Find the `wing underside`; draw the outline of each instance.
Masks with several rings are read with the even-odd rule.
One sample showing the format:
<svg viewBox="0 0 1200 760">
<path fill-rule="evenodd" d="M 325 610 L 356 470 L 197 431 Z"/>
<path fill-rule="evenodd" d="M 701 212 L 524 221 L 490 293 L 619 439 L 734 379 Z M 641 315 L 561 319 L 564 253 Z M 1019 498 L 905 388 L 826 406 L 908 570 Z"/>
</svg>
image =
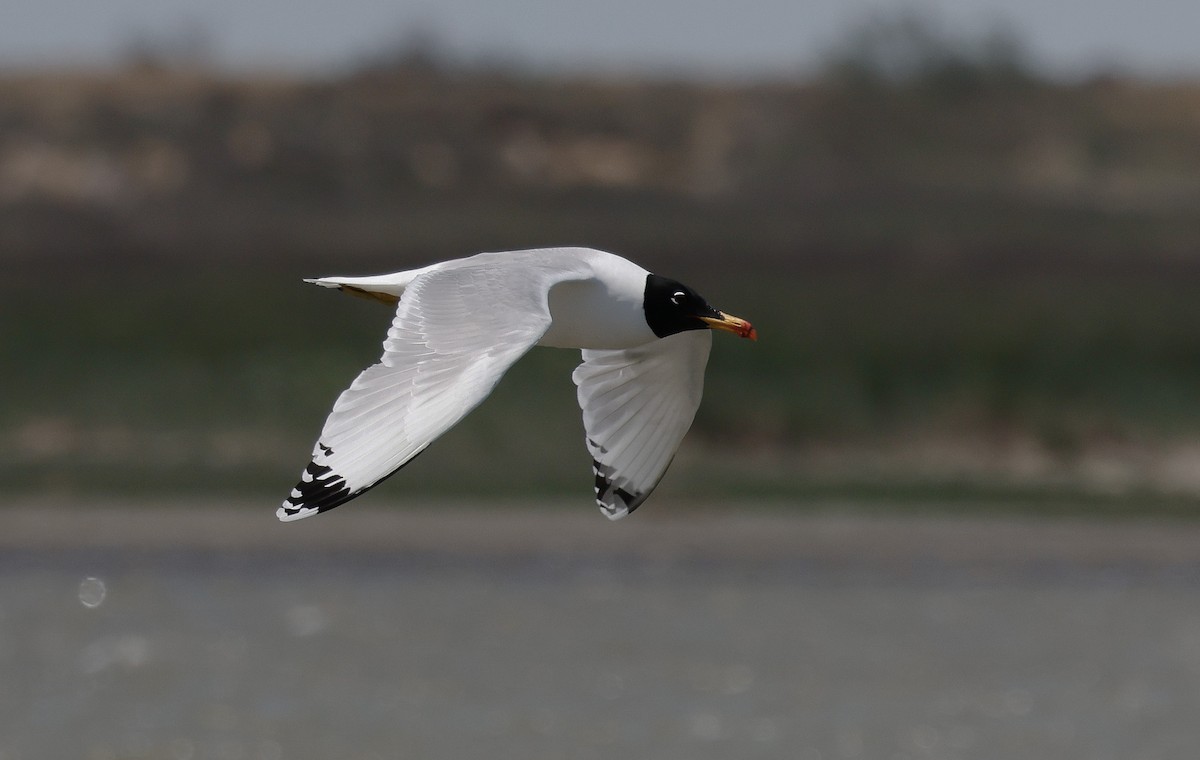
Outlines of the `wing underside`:
<svg viewBox="0 0 1200 760">
<path fill-rule="evenodd" d="M 633 349 L 614 351 L 583 351 L 584 361 L 573 374 L 583 415 L 588 450 L 593 458 L 595 500 L 605 516 L 616 520 L 635 510 L 652 492 L 666 472 L 699 407 L 703 386 L 703 375 L 711 344 L 711 333 L 707 330 L 683 332 Z"/>
</svg>

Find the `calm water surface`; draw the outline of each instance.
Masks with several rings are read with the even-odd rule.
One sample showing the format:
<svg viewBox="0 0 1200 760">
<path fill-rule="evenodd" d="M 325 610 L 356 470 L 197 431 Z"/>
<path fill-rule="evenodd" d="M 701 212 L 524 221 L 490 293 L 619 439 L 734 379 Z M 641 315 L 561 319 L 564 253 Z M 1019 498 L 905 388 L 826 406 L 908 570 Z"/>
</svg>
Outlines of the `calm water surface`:
<svg viewBox="0 0 1200 760">
<path fill-rule="evenodd" d="M 1191 567 L 1045 565 L 981 570 L 949 565 L 893 567 L 873 562 L 680 558 L 676 560 L 532 553 L 498 558 L 459 552 L 413 556 L 376 552 L 160 550 L 8 551 L 0 563 L 0 758 L 227 760 L 414 758 L 794 758 L 822 760 L 864 758 L 1194 758 L 1200 737 L 1200 574 Z"/>
</svg>

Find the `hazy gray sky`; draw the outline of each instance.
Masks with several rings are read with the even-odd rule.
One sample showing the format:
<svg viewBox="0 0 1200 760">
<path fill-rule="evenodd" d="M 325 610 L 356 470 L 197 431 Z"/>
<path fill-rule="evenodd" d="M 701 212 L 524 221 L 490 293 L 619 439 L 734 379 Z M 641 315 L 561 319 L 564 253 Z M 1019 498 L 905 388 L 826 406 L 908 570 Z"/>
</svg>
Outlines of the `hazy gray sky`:
<svg viewBox="0 0 1200 760">
<path fill-rule="evenodd" d="M 1119 67 L 1149 76 L 1200 75 L 1200 0 L 924 0 L 916 3 L 879 0 L 607 0 L 583 3 L 565 0 L 343 0 L 321 2 L 285 0 L 10 0 L 0 25 L 0 65 L 80 64 L 111 62 L 135 40 L 177 36 L 186 28 L 203 29 L 217 62 L 234 67 L 296 67 L 312 70 L 346 63 L 403 36 L 415 24 L 434 31 L 445 46 L 461 56 L 499 55 L 559 67 L 598 67 L 611 70 L 662 68 L 731 75 L 794 69 L 812 62 L 842 38 L 848 28 L 873 12 L 925 11 L 952 29 L 979 31 L 1000 22 L 1015 30 L 1040 63 L 1061 74 L 1084 72 L 1099 66 Z"/>
</svg>

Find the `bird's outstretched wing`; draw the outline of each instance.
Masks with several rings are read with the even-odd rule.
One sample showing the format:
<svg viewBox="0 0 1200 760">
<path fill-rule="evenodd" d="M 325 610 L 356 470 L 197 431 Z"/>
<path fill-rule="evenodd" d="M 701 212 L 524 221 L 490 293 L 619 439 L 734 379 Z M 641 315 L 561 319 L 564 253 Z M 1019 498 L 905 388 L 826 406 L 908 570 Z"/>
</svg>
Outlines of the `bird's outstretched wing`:
<svg viewBox="0 0 1200 760">
<path fill-rule="evenodd" d="M 701 400 L 704 370 L 711 346 L 710 330 L 682 332 L 629 350 L 583 350 L 583 362 L 573 373 L 583 414 L 587 446 L 593 458 L 596 502 L 609 519 L 619 519 L 638 507 L 657 486 L 691 424 Z"/>
<path fill-rule="evenodd" d="M 326 511 L 356 497 L 402 467 L 486 398 L 509 367 L 538 341 L 552 323 L 547 300 L 550 288 L 557 283 L 589 276 L 576 260 L 564 257 L 540 259 L 535 267 L 472 266 L 469 259 L 420 273 L 404 290 L 386 339 L 381 361 L 365 370 L 338 398 L 314 448 L 312 459 L 295 488 L 277 511 L 279 519 L 289 521 Z"/>
</svg>

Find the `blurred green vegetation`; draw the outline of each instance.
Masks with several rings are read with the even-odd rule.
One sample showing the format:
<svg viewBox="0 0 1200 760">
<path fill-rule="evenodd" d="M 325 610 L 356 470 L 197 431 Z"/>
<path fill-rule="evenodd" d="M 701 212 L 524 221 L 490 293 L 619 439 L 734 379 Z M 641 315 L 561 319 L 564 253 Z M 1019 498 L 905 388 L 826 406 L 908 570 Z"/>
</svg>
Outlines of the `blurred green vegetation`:
<svg viewBox="0 0 1200 760">
<path fill-rule="evenodd" d="M 967 52 L 902 20 L 852 39 L 819 80 L 728 85 L 572 80 L 393 63 L 326 80 L 238 79 L 151 68 L 101 74 L 47 73 L 0 77 L 0 353 L 5 401 L 0 407 L 0 473 L 9 493 L 283 495 L 300 471 L 334 397 L 378 355 L 388 310 L 302 285 L 301 276 L 395 270 L 483 250 L 567 244 L 603 247 L 690 283 L 721 308 L 753 320 L 763 337 L 756 345 L 717 336 L 701 413 L 662 492 L 679 498 L 982 502 L 1187 512 L 1200 488 L 1200 88 L 1102 78 L 1071 85 L 1040 80 L 1001 35 Z M 589 464 L 569 376 L 576 354 L 537 348 L 511 372 L 492 398 L 383 490 L 394 497 L 588 495 Z"/>
<path fill-rule="evenodd" d="M 1200 421 L 1200 306 L 1187 279 L 919 278 L 841 273 L 776 278 L 747 273 L 695 282 L 723 308 L 752 316 L 763 337 L 754 344 L 717 335 L 703 406 L 666 492 L 687 498 L 891 497 L 1044 501 L 1115 501 L 1109 489 L 1044 468 L 1026 479 L 987 458 L 1015 439 L 1069 470 L 1096 445 L 1129 449 L 1196 438 Z M 6 308 L 21 319 L 4 321 L 0 360 L 21 370 L 7 375 L 0 425 L 5 434 L 2 476 L 14 492 L 145 494 L 201 491 L 220 496 L 280 490 L 299 471 L 332 401 L 360 369 L 375 361 L 391 313 L 385 307 L 302 285 L 299 278 L 253 267 L 181 275 L 172 268 L 97 273 L 42 289 L 44 283 L 25 281 L 6 294 Z M 589 464 L 569 373 L 578 359 L 576 352 L 537 348 L 515 367 L 492 398 L 407 470 L 398 494 L 520 497 L 585 491 Z M 943 469 L 936 456 L 906 459 L 906 450 L 925 441 L 963 445 L 968 460 Z M 1158 504 L 1175 506 L 1187 496 L 1136 478 L 1117 490 L 1158 494 Z M 894 447 L 897 457 L 858 457 L 858 452 Z"/>
</svg>

